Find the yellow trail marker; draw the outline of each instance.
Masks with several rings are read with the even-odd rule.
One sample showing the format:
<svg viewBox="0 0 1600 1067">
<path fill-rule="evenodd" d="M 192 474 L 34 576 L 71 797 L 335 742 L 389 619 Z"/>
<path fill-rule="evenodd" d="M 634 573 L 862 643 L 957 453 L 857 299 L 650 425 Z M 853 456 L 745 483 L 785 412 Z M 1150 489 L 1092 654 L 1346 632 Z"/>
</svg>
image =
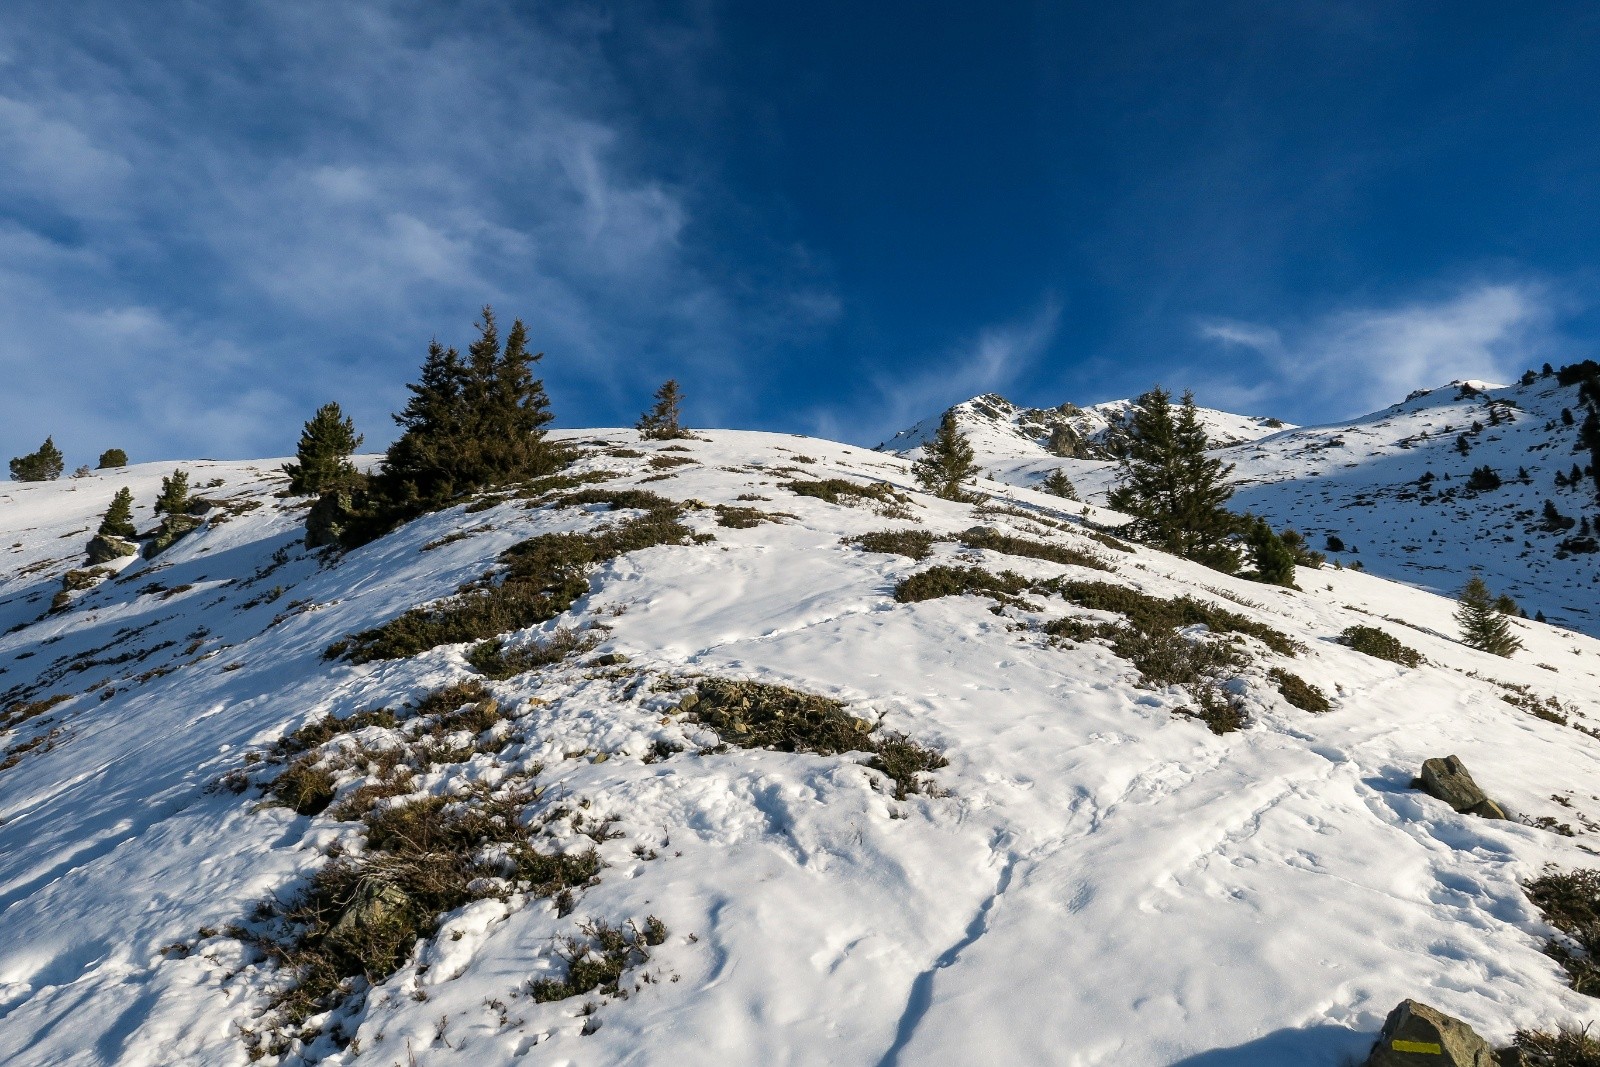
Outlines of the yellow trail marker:
<svg viewBox="0 0 1600 1067">
<path fill-rule="evenodd" d="M 1429 1042 L 1421 1042 L 1406 1040 L 1395 1040 L 1391 1042 L 1391 1047 L 1394 1051 L 1433 1054 L 1442 1056 L 1443 1050 L 1440 1044 Z"/>
</svg>

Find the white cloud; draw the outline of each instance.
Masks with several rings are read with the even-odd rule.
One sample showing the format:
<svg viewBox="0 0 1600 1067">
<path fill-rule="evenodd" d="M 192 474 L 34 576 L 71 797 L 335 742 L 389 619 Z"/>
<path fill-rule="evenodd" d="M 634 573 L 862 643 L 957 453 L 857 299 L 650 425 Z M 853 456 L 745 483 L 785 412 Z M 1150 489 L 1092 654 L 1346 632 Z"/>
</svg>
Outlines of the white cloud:
<svg viewBox="0 0 1600 1067">
<path fill-rule="evenodd" d="M 1536 284 L 1499 282 L 1472 285 L 1442 299 L 1334 312 L 1300 327 L 1277 329 L 1259 324 L 1218 319 L 1201 322 L 1196 329 L 1200 337 L 1220 343 L 1225 350 L 1243 348 L 1258 357 L 1236 366 L 1212 365 L 1199 377 L 1208 403 L 1263 406 L 1313 395 L 1320 410 L 1349 416 L 1393 404 L 1415 389 L 1436 387 L 1458 379 L 1512 381 L 1525 366 L 1539 363 L 1553 340 L 1554 305 L 1546 289 Z"/>
<path fill-rule="evenodd" d="M 1051 296 L 1026 315 L 1014 320 L 985 327 L 973 337 L 930 359 L 926 367 L 909 377 L 878 376 L 870 380 L 870 394 L 850 405 L 813 413 L 814 432 L 822 436 L 844 440 L 863 440 L 876 434 L 871 444 L 944 408 L 983 393 L 1005 391 L 1043 356 L 1057 335 L 1060 319 L 1060 304 Z"/>
<path fill-rule="evenodd" d="M 780 272 L 756 290 L 737 285 L 687 242 L 695 204 L 716 200 L 716 191 L 670 184 L 646 165 L 662 147 L 644 144 L 629 117 L 633 104 L 607 56 L 607 22 L 483 0 L 438 11 L 426 4 L 192 1 L 153 18 L 148 7 L 90 0 L 81 4 L 0 6 L 0 38 L 27 63 L 0 64 L 0 152 L 11 162 L 0 189 L 24 207 L 0 233 L 0 420 L 13 451 L 52 433 L 72 452 L 118 444 L 134 454 L 255 454 L 291 448 L 300 422 L 316 405 L 336 396 L 377 445 L 430 336 L 464 343 L 481 304 L 528 319 L 535 344 L 551 353 L 544 370 L 563 418 L 593 418 L 596 407 L 639 403 L 668 375 L 716 377 L 723 404 L 735 402 L 760 366 L 745 355 L 838 316 L 838 301 L 807 271 L 802 285 Z M 690 92 L 712 33 L 703 16 L 671 27 L 660 48 L 681 92 Z M 636 44 L 650 30 L 636 19 L 626 29 Z"/>
</svg>

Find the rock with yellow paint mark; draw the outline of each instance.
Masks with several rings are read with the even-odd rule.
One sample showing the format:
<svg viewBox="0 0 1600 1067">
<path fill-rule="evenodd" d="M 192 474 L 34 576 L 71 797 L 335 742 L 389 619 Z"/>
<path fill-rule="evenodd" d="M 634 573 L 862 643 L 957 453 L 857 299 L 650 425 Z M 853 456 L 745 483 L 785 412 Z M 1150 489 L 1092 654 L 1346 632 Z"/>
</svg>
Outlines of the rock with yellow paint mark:
<svg viewBox="0 0 1600 1067">
<path fill-rule="evenodd" d="M 1407 999 L 1401 1003 L 1389 1014 L 1365 1067 L 1495 1067 L 1497 1060 L 1491 1046 L 1467 1024 L 1427 1005 Z"/>
</svg>

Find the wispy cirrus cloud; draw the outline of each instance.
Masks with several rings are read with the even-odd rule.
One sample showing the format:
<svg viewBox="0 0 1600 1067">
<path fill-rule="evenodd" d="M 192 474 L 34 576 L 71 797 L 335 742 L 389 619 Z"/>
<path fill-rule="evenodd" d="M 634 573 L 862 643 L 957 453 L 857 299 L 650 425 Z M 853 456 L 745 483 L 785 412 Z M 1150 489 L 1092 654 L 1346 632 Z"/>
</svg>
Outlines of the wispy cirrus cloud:
<svg viewBox="0 0 1600 1067">
<path fill-rule="evenodd" d="M 896 376 L 878 374 L 864 379 L 861 393 L 850 403 L 813 412 L 813 432 L 827 438 L 875 443 L 955 403 L 988 392 L 1004 392 L 1038 363 L 1058 335 L 1062 308 L 1055 297 L 1047 294 L 1034 308 L 1013 319 L 983 327 L 972 336 L 927 359 L 915 374 Z"/>
<path fill-rule="evenodd" d="M 75 460 L 113 443 L 137 456 L 261 454 L 291 448 L 301 417 L 336 396 L 377 444 L 430 335 L 463 342 L 482 303 L 528 318 L 558 410 L 567 421 L 605 420 L 639 405 L 662 377 L 716 377 L 724 397 L 738 396 L 747 355 L 779 335 L 794 337 L 838 312 L 823 283 L 789 284 L 781 273 L 759 293 L 739 286 L 694 238 L 695 210 L 718 191 L 661 176 L 661 146 L 646 144 L 631 116 L 634 102 L 606 47 L 622 31 L 636 60 L 657 46 L 651 25 L 641 16 L 620 29 L 599 6 L 550 15 L 488 0 L 438 7 L 380 0 L 358 4 L 200 0 L 133 5 L 87 0 L 0 9 L 0 154 L 0 361 L 0 449 L 27 450 L 51 432 Z M 713 31 L 694 14 L 660 30 L 660 65 L 673 67 L 679 91 L 690 92 Z"/>
<path fill-rule="evenodd" d="M 1322 413 L 1358 414 L 1394 403 L 1416 388 L 1432 388 L 1457 379 L 1512 380 L 1530 363 L 1537 364 L 1558 342 L 1556 330 L 1557 304 L 1547 287 L 1527 281 L 1474 284 L 1439 299 L 1337 311 L 1303 324 L 1280 327 L 1220 318 L 1200 321 L 1195 330 L 1201 338 L 1218 344 L 1228 363 L 1208 365 L 1195 384 L 1208 403 L 1265 409 L 1295 405 Z"/>
</svg>

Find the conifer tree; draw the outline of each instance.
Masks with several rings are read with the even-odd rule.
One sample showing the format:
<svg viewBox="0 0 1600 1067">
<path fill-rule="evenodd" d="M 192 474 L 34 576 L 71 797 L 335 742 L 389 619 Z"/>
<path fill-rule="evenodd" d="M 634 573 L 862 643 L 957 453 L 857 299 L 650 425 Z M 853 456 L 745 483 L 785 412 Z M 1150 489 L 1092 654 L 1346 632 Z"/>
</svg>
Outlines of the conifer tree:
<svg viewBox="0 0 1600 1067">
<path fill-rule="evenodd" d="M 1255 570 L 1245 576 L 1264 583 L 1295 588 L 1295 554 L 1282 538 L 1273 531 L 1267 520 L 1249 514 L 1245 519 L 1245 537 L 1255 564 Z"/>
<path fill-rule="evenodd" d="M 654 394 L 655 405 L 641 416 L 636 425 L 642 439 L 662 440 L 684 438 L 690 435 L 680 427 L 680 409 L 683 396 L 675 379 L 669 379 Z"/>
<path fill-rule="evenodd" d="M 1508 657 L 1523 645 L 1511 632 L 1509 621 L 1497 608 L 1493 596 L 1481 577 L 1475 574 L 1462 590 L 1455 618 L 1461 628 L 1463 642 L 1469 646 L 1502 657 Z"/>
<path fill-rule="evenodd" d="M 1233 469 L 1207 454 L 1209 443 L 1191 392 L 1186 392 L 1174 417 L 1169 393 L 1157 386 L 1139 398 L 1133 411 L 1127 453 L 1122 463 L 1122 482 L 1108 496 L 1109 505 L 1134 517 L 1127 533 L 1146 543 L 1228 573 L 1238 569 L 1238 552 L 1228 540 L 1238 527 L 1238 519 L 1224 508 L 1233 491 L 1222 480 Z"/>
<path fill-rule="evenodd" d="M 132 494 L 129 488 L 124 487 L 117 491 L 97 530 L 97 534 L 131 540 L 138 535 L 132 520 Z"/>
<path fill-rule="evenodd" d="M 1309 543 L 1303 535 L 1291 528 L 1285 528 L 1278 537 L 1293 556 L 1295 565 L 1312 569 L 1320 568 L 1326 561 L 1325 555 L 1311 548 Z"/>
<path fill-rule="evenodd" d="M 953 409 L 944 413 L 937 435 L 922 445 L 922 456 L 914 463 L 913 472 L 918 481 L 926 491 L 951 501 L 969 501 L 973 497 L 962 487 L 979 473 L 974 451 L 958 424 Z"/>
<path fill-rule="evenodd" d="M 350 484 L 359 474 L 349 459 L 363 441 L 365 436 L 356 434 L 352 420 L 345 416 L 336 402 L 329 402 L 318 409 L 313 418 L 304 424 L 297 448 L 297 461 L 285 464 L 282 469 L 290 478 L 289 492 L 295 495 L 318 495 L 340 485 Z"/>
<path fill-rule="evenodd" d="M 128 465 L 128 458 L 126 452 L 119 448 L 113 448 L 103 451 L 98 461 L 98 469 L 106 469 L 122 467 Z"/>
<path fill-rule="evenodd" d="M 365 486 L 338 488 L 326 495 L 308 518 L 308 543 L 327 544 L 332 529 L 347 546 L 366 542 L 412 517 L 448 506 L 467 494 L 552 473 L 567 461 L 570 452 L 548 441 L 546 427 L 553 417 L 542 381 L 534 377 L 534 367 L 543 357 L 528 350 L 526 327 L 516 320 L 502 349 L 493 309 L 484 307 L 479 336 L 464 359 L 457 350 L 431 341 L 418 381 L 407 386 L 412 395 L 403 411 L 393 417 L 403 432 L 388 449 L 377 474 Z"/>
<path fill-rule="evenodd" d="M 12 479 L 19 481 L 39 481 L 54 480 L 60 477 L 64 469 L 64 456 L 53 442 L 53 437 L 48 437 L 38 450 L 27 455 L 11 459 L 9 465 Z"/>
<path fill-rule="evenodd" d="M 1067 500 L 1076 501 L 1080 499 L 1077 490 L 1063 469 L 1057 468 L 1046 475 L 1041 484 L 1043 491 Z"/>
<path fill-rule="evenodd" d="M 154 505 L 155 513 L 173 516 L 184 515 L 191 503 L 188 472 L 177 468 L 171 476 L 162 477 L 161 492 Z"/>
</svg>

